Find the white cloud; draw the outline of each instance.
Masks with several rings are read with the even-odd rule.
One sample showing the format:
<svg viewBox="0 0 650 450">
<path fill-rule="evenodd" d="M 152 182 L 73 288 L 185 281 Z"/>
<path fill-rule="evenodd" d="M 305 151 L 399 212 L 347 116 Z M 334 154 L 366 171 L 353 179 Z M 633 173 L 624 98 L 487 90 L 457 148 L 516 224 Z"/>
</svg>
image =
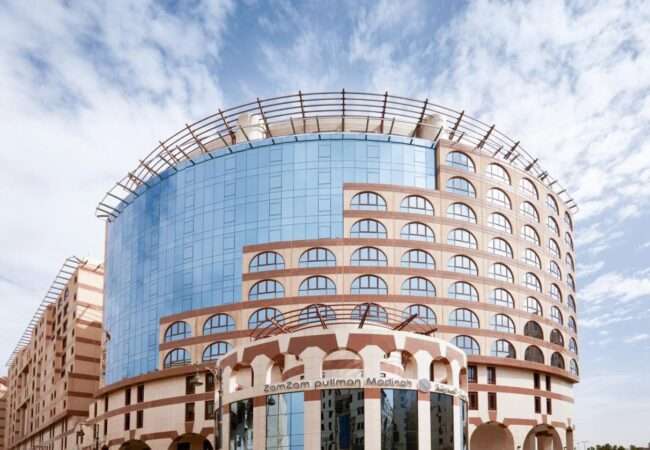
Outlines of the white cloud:
<svg viewBox="0 0 650 450">
<path fill-rule="evenodd" d="M 597 304 L 607 300 L 613 303 L 626 303 L 645 298 L 650 297 L 650 277 L 625 276 L 616 272 L 608 272 L 598 277 L 588 285 L 581 289 L 580 294 L 581 298 L 586 302 Z"/>
<path fill-rule="evenodd" d="M 650 340 L 650 334 L 646 333 L 642 333 L 627 338 L 623 340 L 626 343 L 635 343 L 643 341 Z"/>
</svg>

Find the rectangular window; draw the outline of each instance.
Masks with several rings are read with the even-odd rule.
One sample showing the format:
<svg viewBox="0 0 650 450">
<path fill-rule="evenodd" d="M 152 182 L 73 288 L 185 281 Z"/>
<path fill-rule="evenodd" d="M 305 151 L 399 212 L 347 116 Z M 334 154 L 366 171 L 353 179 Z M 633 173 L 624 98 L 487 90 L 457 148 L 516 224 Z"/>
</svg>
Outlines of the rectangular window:
<svg viewBox="0 0 650 450">
<path fill-rule="evenodd" d="M 93 417 L 95 417 L 96 418 L 98 414 L 98 406 L 96 401 L 94 404 L 94 413 Z"/>
<path fill-rule="evenodd" d="M 124 416 L 124 430 L 127 431 L 130 429 L 130 413 L 126 413 Z"/>
<path fill-rule="evenodd" d="M 418 450 L 418 435 L 417 392 L 413 390 L 387 389 L 382 389 L 380 398 L 381 402 L 381 450 Z"/>
<path fill-rule="evenodd" d="M 136 428 L 139 429 L 143 428 L 143 410 L 139 410 L 138 412 L 137 410 L 136 421 Z"/>
<path fill-rule="evenodd" d="M 193 422 L 195 419 L 195 403 L 191 402 L 193 403 L 186 403 L 185 406 L 185 421 L 188 422 Z"/>
<path fill-rule="evenodd" d="M 332 449 L 364 449 L 364 396 L 363 389 L 335 390 L 321 390 L 321 440 L 323 448 Z"/>
<path fill-rule="evenodd" d="M 211 392 L 215 390 L 215 379 L 214 374 L 211 373 L 211 372 L 207 372 L 205 376 L 205 391 L 207 392 Z"/>
<path fill-rule="evenodd" d="M 496 384 L 496 368 L 494 367 L 489 366 L 488 368 L 487 366 L 487 383 L 490 384 Z"/>
<path fill-rule="evenodd" d="M 107 395 L 104 399 L 104 411 L 105 413 L 108 412 L 109 406 L 109 399 Z"/>
<path fill-rule="evenodd" d="M 209 400 L 205 402 L 204 409 L 204 419 L 207 420 L 214 420 L 215 416 L 214 405 L 215 407 L 214 400 Z"/>
<path fill-rule="evenodd" d="M 106 436 L 107 436 L 108 432 L 108 421 L 106 420 L 104 420 L 103 425 L 103 435 Z"/>
<path fill-rule="evenodd" d="M 469 392 L 468 395 L 469 405 L 469 409 L 472 410 L 478 410 L 479 408 L 478 392 Z"/>
<path fill-rule="evenodd" d="M 541 413 L 541 398 L 537 396 L 535 397 L 534 398 L 534 412 L 538 414 Z"/>
<path fill-rule="evenodd" d="M 195 393 L 196 389 L 196 387 L 194 383 L 194 376 L 192 375 L 186 377 L 186 395 L 190 395 Z"/>
<path fill-rule="evenodd" d="M 551 377 L 550 375 L 546 375 L 546 380 L 545 378 L 546 385 L 546 387 L 545 385 L 547 391 L 551 391 Z"/>
<path fill-rule="evenodd" d="M 131 389 L 130 387 L 125 390 L 125 405 L 127 405 L 127 406 L 131 404 Z"/>
<path fill-rule="evenodd" d="M 430 393 L 430 424 L 431 450 L 454 450 L 454 424 L 453 397 L 449 395 L 437 393 Z M 464 412 L 464 404 L 462 408 Z"/>
<path fill-rule="evenodd" d="M 137 388 L 137 402 L 140 403 L 144 401 L 144 385 L 138 385 Z"/>
<path fill-rule="evenodd" d="M 272 395 L 267 397 L 266 450 L 283 450 L 291 448 L 302 448 L 304 440 L 304 394 L 301 392 Z"/>
<path fill-rule="evenodd" d="M 229 419 L 230 432 L 229 435 L 229 448 L 240 450 L 252 450 L 253 440 L 253 403 L 251 399 L 238 401 L 230 404 Z"/>
<path fill-rule="evenodd" d="M 546 408 L 547 414 L 551 415 L 552 413 L 552 400 L 551 398 L 547 398 L 546 401 Z"/>
<path fill-rule="evenodd" d="M 534 389 L 540 389 L 540 374 L 536 373 L 534 375 Z"/>
<path fill-rule="evenodd" d="M 494 411 L 497 410 L 497 394 L 493 392 L 489 392 L 488 395 L 488 410 Z"/>
<path fill-rule="evenodd" d="M 478 383 L 477 366 L 473 365 L 469 365 L 468 368 L 468 383 Z"/>
</svg>

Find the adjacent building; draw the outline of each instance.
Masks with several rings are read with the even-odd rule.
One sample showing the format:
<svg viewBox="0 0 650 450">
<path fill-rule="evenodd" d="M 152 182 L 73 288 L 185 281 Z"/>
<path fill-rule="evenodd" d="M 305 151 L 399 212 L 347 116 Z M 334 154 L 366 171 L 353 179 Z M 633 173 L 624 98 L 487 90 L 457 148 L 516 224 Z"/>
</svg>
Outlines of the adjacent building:
<svg viewBox="0 0 650 450">
<path fill-rule="evenodd" d="M 102 329 L 103 265 L 71 257 L 65 261 L 10 360 L 8 370 L 6 402 L 6 424 L 4 440 L 6 449 L 27 450 L 35 449 L 60 450 L 73 448 L 79 423 L 85 420 L 88 415 L 88 409 L 99 387 Z"/>
<path fill-rule="evenodd" d="M 6 400 L 7 390 L 7 386 L 8 382 L 6 377 L 0 377 L 0 450 L 5 450 L 5 434 L 7 409 Z"/>
</svg>

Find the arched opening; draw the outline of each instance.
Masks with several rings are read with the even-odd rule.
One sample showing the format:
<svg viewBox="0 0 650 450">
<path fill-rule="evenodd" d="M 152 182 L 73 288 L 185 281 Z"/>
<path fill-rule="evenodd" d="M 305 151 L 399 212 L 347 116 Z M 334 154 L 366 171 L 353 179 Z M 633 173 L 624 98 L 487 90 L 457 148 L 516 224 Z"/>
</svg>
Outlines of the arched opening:
<svg viewBox="0 0 650 450">
<path fill-rule="evenodd" d="M 452 372 L 451 365 L 448 359 L 440 357 L 435 359 L 431 364 L 430 369 L 430 380 L 445 384 L 452 384 Z"/>
<path fill-rule="evenodd" d="M 527 435 L 524 441 L 523 450 L 562 450 L 564 449 L 561 438 L 555 428 L 545 424 L 541 424 L 532 428 Z"/>
<path fill-rule="evenodd" d="M 493 422 L 489 422 L 480 425 L 473 431 L 470 441 L 470 448 L 473 450 L 514 450 L 514 439 L 509 429 L 505 426 L 499 423 Z"/>
<path fill-rule="evenodd" d="M 363 370 L 363 361 L 360 355 L 350 350 L 344 349 L 339 349 L 328 354 L 323 360 L 323 365 L 322 369 L 323 377 L 343 377 L 350 378 L 362 376 Z"/>
<path fill-rule="evenodd" d="M 210 441 L 203 436 L 199 434 L 193 433 L 187 433 L 180 436 L 173 441 L 167 450 L 213 450 L 213 447 Z"/>
<path fill-rule="evenodd" d="M 269 366 L 267 376 L 267 383 L 271 384 L 278 383 L 282 381 L 282 376 L 284 369 L 284 357 L 281 355 L 276 357 L 273 361 L 273 363 Z"/>
<path fill-rule="evenodd" d="M 119 448 L 121 450 L 150 450 L 150 448 L 144 441 L 138 440 L 129 440 L 121 445 Z"/>
</svg>

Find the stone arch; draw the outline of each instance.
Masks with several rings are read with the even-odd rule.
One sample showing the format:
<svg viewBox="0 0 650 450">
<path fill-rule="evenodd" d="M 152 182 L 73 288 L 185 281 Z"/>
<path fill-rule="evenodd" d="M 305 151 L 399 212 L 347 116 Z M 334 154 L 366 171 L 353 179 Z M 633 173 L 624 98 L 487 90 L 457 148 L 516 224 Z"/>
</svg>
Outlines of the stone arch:
<svg viewBox="0 0 650 450">
<path fill-rule="evenodd" d="M 284 356 L 276 356 L 270 363 L 267 369 L 266 383 L 269 384 L 279 383 L 283 380 L 284 364 Z"/>
<path fill-rule="evenodd" d="M 143 441 L 141 440 L 134 439 L 123 443 L 119 448 L 121 450 L 151 450 L 149 446 Z"/>
<path fill-rule="evenodd" d="M 563 450 L 563 445 L 562 440 L 556 429 L 550 425 L 542 424 L 538 424 L 531 429 L 526 436 L 523 447 L 524 450 Z"/>
<path fill-rule="evenodd" d="M 509 429 L 503 424 L 496 422 L 489 422 L 479 425 L 473 432 L 470 439 L 470 448 L 473 450 L 515 450 L 514 439 Z"/>
<path fill-rule="evenodd" d="M 453 384 L 454 380 L 452 366 L 451 362 L 448 358 L 439 356 L 433 359 L 431 363 L 430 370 L 430 380 L 446 384 Z"/>
<path fill-rule="evenodd" d="M 359 353 L 347 348 L 339 348 L 328 353 L 323 357 L 322 368 L 323 377 L 335 376 L 346 377 L 357 377 L 362 375 L 364 366 L 363 358 Z"/>
<path fill-rule="evenodd" d="M 194 433 L 185 433 L 174 439 L 168 448 L 168 450 L 213 450 L 212 444 L 210 441 L 200 434 Z"/>
<path fill-rule="evenodd" d="M 253 387 L 254 383 L 254 373 L 253 368 L 249 365 L 239 364 L 232 368 L 232 370 L 230 378 L 231 384 L 229 392 L 234 392 L 241 389 Z"/>
</svg>

